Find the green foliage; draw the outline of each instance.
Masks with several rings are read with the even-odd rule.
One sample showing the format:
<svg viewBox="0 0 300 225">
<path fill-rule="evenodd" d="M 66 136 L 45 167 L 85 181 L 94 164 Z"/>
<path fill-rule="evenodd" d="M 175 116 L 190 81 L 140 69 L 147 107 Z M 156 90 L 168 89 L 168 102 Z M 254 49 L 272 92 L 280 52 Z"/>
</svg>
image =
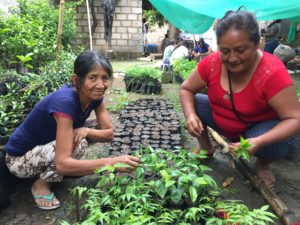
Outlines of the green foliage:
<svg viewBox="0 0 300 225">
<path fill-rule="evenodd" d="M 7 68 L 12 68 L 15 66 L 11 63 L 15 61 L 16 56 L 25 56 L 30 52 L 32 59 L 32 63 L 31 65 L 37 69 L 41 66 L 45 66 L 50 61 L 54 59 L 57 39 L 58 15 L 59 9 L 49 4 L 47 0 L 18 0 L 18 6 L 14 9 L 9 17 L 0 14 L 0 51 L 3 60 L 0 62 L 0 66 Z M 76 12 L 75 7 L 77 3 L 65 3 L 64 19 L 62 41 L 63 46 L 67 48 L 72 44 L 76 34 L 75 13 Z"/>
<path fill-rule="evenodd" d="M 217 202 L 217 204 L 216 208 L 220 211 L 225 213 L 225 219 L 223 220 L 223 224 L 230 224 L 251 225 L 255 225 L 259 224 L 264 225 L 271 223 L 274 223 L 274 219 L 278 218 L 272 213 L 267 211 L 269 207 L 268 205 L 262 206 L 262 207 L 258 209 L 250 210 L 246 205 L 242 204 L 238 201 L 234 201 L 230 200 L 232 201 L 223 201 Z M 206 224 L 209 225 L 213 225 L 218 223 L 213 223 L 216 221 L 212 221 Z"/>
<path fill-rule="evenodd" d="M 26 56 L 20 55 L 15 56 L 19 59 L 19 62 L 21 65 L 30 69 L 34 68 L 33 67 L 32 65 L 27 62 L 32 61 L 31 55 L 32 57 L 33 53 L 27 53 L 29 54 L 24 55 Z"/>
<path fill-rule="evenodd" d="M 188 77 L 191 73 L 196 67 L 198 63 L 197 61 L 193 60 L 189 61 L 188 59 L 182 58 L 177 60 L 176 60 L 173 65 L 173 71 L 180 75 L 184 80 L 188 78 Z"/>
<path fill-rule="evenodd" d="M 99 169 L 95 172 L 99 175 L 99 180 L 95 188 L 87 189 L 78 188 L 73 193 L 81 193 L 86 200 L 83 208 L 87 210 L 87 215 L 84 221 L 75 224 L 109 224 L 118 225 L 147 224 L 159 225 L 174 224 L 203 224 L 205 220 L 209 224 L 227 224 L 215 216 L 217 211 L 221 208 L 225 210 L 229 213 L 231 219 L 227 221 L 242 221 L 240 217 L 247 218 L 251 218 L 251 221 L 258 218 L 261 225 L 268 224 L 264 222 L 272 221 L 274 215 L 266 211 L 266 207 L 252 212 L 234 202 L 227 206 L 226 203 L 218 202 L 216 197 L 220 194 L 214 179 L 205 173 L 211 169 L 206 166 L 199 164 L 199 159 L 207 157 L 203 154 L 195 154 L 183 149 L 179 149 L 172 152 L 160 149 L 155 150 L 150 147 L 136 151 L 133 155 L 141 157 L 141 166 L 136 169 L 130 176 L 126 175 L 116 174 L 115 166 L 122 167 L 126 165 L 122 164 L 113 166 L 106 166 Z M 217 220 L 222 221 L 219 223 L 209 222 Z M 64 220 L 61 224 L 68 224 Z"/>
<path fill-rule="evenodd" d="M 126 77 L 130 77 L 141 78 L 141 77 L 146 78 L 150 78 L 159 79 L 161 76 L 161 71 L 152 67 L 151 67 L 134 66 L 127 68 L 125 71 Z"/>
<path fill-rule="evenodd" d="M 251 146 L 251 144 L 241 136 L 240 139 L 240 143 L 239 147 L 235 148 L 234 151 L 236 154 L 235 158 L 237 159 L 241 158 L 247 161 L 250 161 L 250 155 L 248 150 Z"/>
<path fill-rule="evenodd" d="M 160 27 L 161 27 L 166 24 L 167 24 L 167 20 L 155 9 L 151 9 L 149 10 L 145 10 L 144 9 L 143 14 L 148 25 L 151 31 L 153 29 L 156 24 Z"/>
<path fill-rule="evenodd" d="M 73 73 L 73 63 L 77 54 L 62 52 L 61 60 L 61 64 L 59 67 L 55 61 L 51 62 L 46 66 L 41 68 L 41 74 L 39 75 L 32 73 L 28 73 L 23 75 L 19 74 L 12 70 L 4 71 L 0 72 L 0 87 L 3 93 L 0 96 L 0 123 L 1 125 L 0 136 L 7 137 L 13 132 L 15 128 L 19 126 L 26 116 L 38 101 L 39 101 L 49 93 L 60 87 L 64 84 L 69 82 L 71 74 Z"/>
<path fill-rule="evenodd" d="M 120 112 L 129 102 L 129 94 L 127 92 L 123 91 L 117 98 L 110 98 L 108 99 L 109 105 L 108 103 L 107 109 L 111 112 Z"/>
</svg>

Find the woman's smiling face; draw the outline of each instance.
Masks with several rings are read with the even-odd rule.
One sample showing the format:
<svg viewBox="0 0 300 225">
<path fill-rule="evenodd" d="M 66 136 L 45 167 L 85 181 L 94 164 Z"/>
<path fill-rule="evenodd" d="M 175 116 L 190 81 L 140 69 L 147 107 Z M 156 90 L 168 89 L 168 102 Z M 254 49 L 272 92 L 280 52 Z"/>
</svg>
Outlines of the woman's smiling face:
<svg viewBox="0 0 300 225">
<path fill-rule="evenodd" d="M 221 54 L 221 59 L 226 68 L 233 73 L 244 73 L 248 71 L 253 67 L 256 57 L 257 53 L 258 45 L 251 41 L 247 32 L 243 30 L 239 30 L 231 28 L 221 36 L 218 41 L 219 50 Z"/>
<path fill-rule="evenodd" d="M 103 96 L 105 92 L 108 88 L 110 83 L 110 78 L 108 73 L 103 69 L 101 65 L 97 64 L 88 72 L 81 86 L 79 91 L 81 96 L 90 101 L 97 100 Z"/>
</svg>

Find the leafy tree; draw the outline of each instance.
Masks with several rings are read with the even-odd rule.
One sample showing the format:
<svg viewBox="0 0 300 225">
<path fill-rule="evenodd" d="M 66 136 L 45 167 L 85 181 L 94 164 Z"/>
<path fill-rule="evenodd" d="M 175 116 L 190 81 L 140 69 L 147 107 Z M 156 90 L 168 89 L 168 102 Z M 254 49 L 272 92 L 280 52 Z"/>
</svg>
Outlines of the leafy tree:
<svg viewBox="0 0 300 225">
<path fill-rule="evenodd" d="M 151 27 L 153 30 L 153 28 L 156 24 L 160 27 L 162 27 L 164 25 L 168 24 L 168 21 L 164 18 L 162 14 L 155 9 L 152 9 L 148 10 L 144 10 L 143 13 L 147 23 L 151 31 Z"/>
<path fill-rule="evenodd" d="M 13 63 L 17 60 L 17 55 L 21 55 L 25 56 L 29 53 L 34 53 L 31 55 L 32 61 L 32 65 L 37 69 L 41 66 L 46 65 L 49 61 L 54 60 L 57 37 L 58 15 L 58 8 L 48 3 L 48 0 L 18 0 L 18 5 L 12 10 L 12 14 L 9 16 L 0 15 L 0 54 L 3 60 L 0 63 L 4 68 L 13 68 L 17 66 Z M 63 46 L 67 48 L 68 46 L 72 45 L 75 38 L 76 31 L 75 14 L 76 12 L 75 7 L 78 3 L 66 3 L 63 30 L 62 42 Z"/>
</svg>

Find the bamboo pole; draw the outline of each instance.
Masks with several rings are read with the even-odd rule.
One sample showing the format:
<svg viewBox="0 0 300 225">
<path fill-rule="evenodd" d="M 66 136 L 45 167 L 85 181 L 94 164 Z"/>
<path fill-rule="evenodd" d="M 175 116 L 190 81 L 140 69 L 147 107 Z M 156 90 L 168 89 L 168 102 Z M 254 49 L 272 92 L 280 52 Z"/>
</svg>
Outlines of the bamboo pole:
<svg viewBox="0 0 300 225">
<path fill-rule="evenodd" d="M 60 60 L 61 45 L 62 33 L 63 22 L 64 14 L 64 0 L 60 0 L 59 15 L 58 29 L 57 36 L 57 42 L 56 55 L 56 59 L 58 63 L 59 66 Z"/>
<path fill-rule="evenodd" d="M 90 17 L 90 13 L 89 0 L 86 0 L 87 13 L 88 21 L 89 38 L 90 42 L 90 50 L 93 50 L 92 35 L 91 28 Z"/>
<path fill-rule="evenodd" d="M 291 225 L 296 222 L 297 219 L 294 212 L 288 209 L 286 205 L 271 189 L 267 188 L 261 179 L 255 175 L 254 174 L 252 170 L 247 163 L 241 159 L 239 160 L 233 160 L 236 166 L 242 173 L 246 178 L 248 178 L 253 185 L 262 195 L 265 199 L 271 206 L 276 214 L 282 222 L 285 225 Z M 224 147 L 226 155 L 230 157 L 232 160 L 232 156 L 229 152 L 229 144 L 216 132 L 210 128 L 208 128 L 208 131 L 218 144 Z"/>
</svg>

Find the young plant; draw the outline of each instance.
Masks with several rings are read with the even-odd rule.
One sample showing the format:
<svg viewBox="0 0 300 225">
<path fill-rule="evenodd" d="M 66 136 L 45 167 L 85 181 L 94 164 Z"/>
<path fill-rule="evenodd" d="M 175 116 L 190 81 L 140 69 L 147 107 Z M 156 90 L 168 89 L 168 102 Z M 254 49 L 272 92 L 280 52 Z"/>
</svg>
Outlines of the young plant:
<svg viewBox="0 0 300 225">
<path fill-rule="evenodd" d="M 222 225 L 233 224 L 247 224 L 243 222 L 248 218 L 250 222 L 257 221 L 262 225 L 272 222 L 273 214 L 266 211 L 268 207 L 263 207 L 257 210 L 249 211 L 246 207 L 234 202 L 227 203 L 217 202 L 217 197 L 220 194 L 215 181 L 205 173 L 209 168 L 203 165 L 199 165 L 199 156 L 184 149 L 178 149 L 172 152 L 161 149 L 154 149 L 149 146 L 134 153 L 135 156 L 141 157 L 141 166 L 137 168 L 132 174 L 124 176 L 116 172 L 116 167 L 124 167 L 128 165 L 121 164 L 103 167 L 96 171 L 99 176 L 99 181 L 95 187 L 90 189 L 77 188 L 74 192 L 78 195 L 86 194 L 86 200 L 83 207 L 87 210 L 86 218 L 82 222 L 77 224 L 90 224 L 135 225 L 141 224 L 158 225 L 179 224 L 183 225 L 192 224 L 218 224 Z M 221 210 L 226 211 L 228 216 L 223 220 L 216 217 L 216 213 Z M 64 225 L 69 224 L 63 221 Z"/>
<path fill-rule="evenodd" d="M 32 57 L 33 53 L 29 53 L 24 56 L 22 55 L 18 55 L 16 56 L 19 60 L 20 65 L 24 67 L 26 67 L 30 69 L 34 68 L 33 67 L 30 63 L 29 65 L 29 62 L 32 61 L 31 55 Z"/>
<path fill-rule="evenodd" d="M 250 161 L 250 155 L 248 149 L 249 151 L 249 149 L 252 145 L 245 139 L 241 136 L 240 139 L 240 143 L 239 147 L 235 148 L 234 151 L 236 154 L 235 158 L 237 159 L 241 158 L 247 161 Z"/>
<path fill-rule="evenodd" d="M 125 71 L 126 77 L 143 78 L 147 78 L 160 79 L 161 75 L 161 71 L 160 71 L 156 69 L 151 67 L 133 66 L 128 68 Z"/>
<path fill-rule="evenodd" d="M 228 224 L 251 225 L 262 224 L 266 225 L 270 223 L 275 223 L 274 220 L 278 218 L 272 213 L 267 211 L 269 207 L 268 205 L 262 206 L 261 208 L 257 209 L 250 210 L 247 206 L 238 201 L 230 200 L 226 200 L 228 201 L 221 201 L 216 203 L 216 212 L 219 216 L 219 218 L 223 220 L 221 224 Z M 208 220 L 207 225 L 219 224 L 216 221 L 219 219 L 211 219 L 213 220 Z"/>
<path fill-rule="evenodd" d="M 116 98 L 108 98 L 109 104 L 107 107 L 107 109 L 111 112 L 120 112 L 129 102 L 129 95 L 127 92 L 123 92 Z"/>
<path fill-rule="evenodd" d="M 173 71 L 177 73 L 181 76 L 183 80 L 187 79 L 188 77 L 195 68 L 198 63 L 197 61 L 193 60 L 190 61 L 187 59 L 182 58 L 175 61 L 173 67 Z"/>
</svg>

